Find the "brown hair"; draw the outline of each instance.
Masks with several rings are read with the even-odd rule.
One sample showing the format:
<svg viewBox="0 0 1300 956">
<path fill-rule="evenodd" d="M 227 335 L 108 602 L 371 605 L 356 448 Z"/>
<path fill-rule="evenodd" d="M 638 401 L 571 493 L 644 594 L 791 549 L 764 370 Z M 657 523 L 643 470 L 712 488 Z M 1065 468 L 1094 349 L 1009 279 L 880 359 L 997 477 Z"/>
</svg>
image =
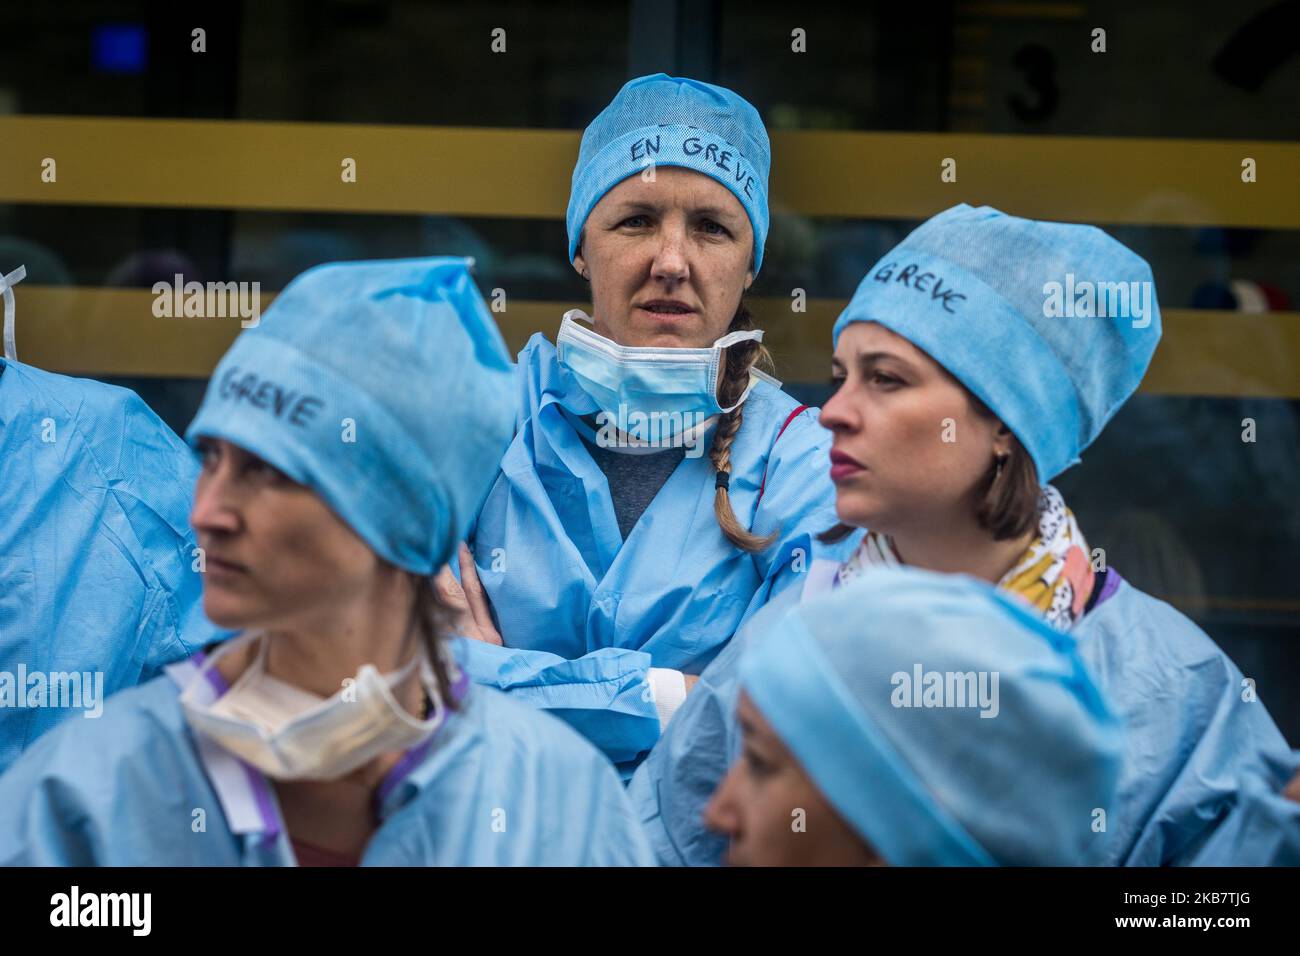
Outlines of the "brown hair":
<svg viewBox="0 0 1300 956">
<path fill-rule="evenodd" d="M 457 702 L 451 691 L 452 684 L 440 646 L 445 635 L 449 634 L 454 613 L 440 598 L 435 585 L 435 577 L 422 575 L 412 572 L 405 572 L 413 590 L 412 613 L 412 624 L 422 642 L 442 700 L 449 710 L 457 710 Z"/>
<path fill-rule="evenodd" d="M 735 515 L 729 499 L 730 449 L 743 421 L 744 404 L 722 415 L 716 427 L 709 453 L 711 462 L 720 479 L 715 490 L 714 510 L 721 531 L 732 544 L 747 552 L 759 552 L 770 546 L 778 538 L 779 530 L 766 537 L 758 536 L 742 526 Z M 768 350 L 759 341 L 751 340 L 733 345 L 725 350 L 725 363 L 723 377 L 718 392 L 719 404 L 724 407 L 737 403 L 747 386 L 751 368 L 757 366 L 768 372 L 773 371 L 774 363 Z M 742 300 L 727 331 L 747 331 L 756 328 L 751 314 Z"/>
<path fill-rule="evenodd" d="M 1022 536 L 1036 527 L 1041 491 L 1035 465 L 1017 437 L 1011 433 L 1009 452 L 995 461 L 989 470 L 976 515 L 980 527 L 991 532 L 995 541 L 1009 540 Z M 997 421 L 997 416 L 978 398 L 967 390 L 967 394 L 977 415 L 989 420 Z"/>
<path fill-rule="evenodd" d="M 995 541 L 1010 540 L 1025 534 L 1036 526 L 1041 492 L 1035 464 L 1013 433 L 1008 453 L 990 464 L 976 513 L 977 525 L 991 533 Z M 831 544 L 842 540 L 857 529 L 846 523 L 839 523 L 816 537 L 819 542 Z M 963 387 L 975 412 L 983 418 L 996 420 L 994 413 L 979 399 Z"/>
</svg>

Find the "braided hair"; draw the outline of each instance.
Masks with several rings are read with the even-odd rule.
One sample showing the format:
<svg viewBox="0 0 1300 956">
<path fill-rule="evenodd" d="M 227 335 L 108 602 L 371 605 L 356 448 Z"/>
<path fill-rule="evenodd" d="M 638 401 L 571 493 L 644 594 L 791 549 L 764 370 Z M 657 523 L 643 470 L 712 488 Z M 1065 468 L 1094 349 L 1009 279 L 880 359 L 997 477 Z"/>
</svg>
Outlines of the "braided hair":
<svg viewBox="0 0 1300 956">
<path fill-rule="evenodd" d="M 742 424 L 745 405 L 741 404 L 720 418 L 715 431 L 709 453 L 710 459 L 717 475 L 714 508 L 719 527 L 726 538 L 741 550 L 752 553 L 764 550 L 777 540 L 779 531 L 762 538 L 742 526 L 734 514 L 729 497 L 729 482 L 731 470 L 730 452 L 732 444 Z M 724 374 L 718 391 L 719 405 L 726 407 L 738 402 L 748 384 L 751 368 L 757 366 L 769 372 L 775 367 L 770 353 L 759 341 L 750 340 L 729 346 L 725 351 Z M 742 300 L 727 332 L 752 330 L 756 327 L 751 314 Z"/>
</svg>

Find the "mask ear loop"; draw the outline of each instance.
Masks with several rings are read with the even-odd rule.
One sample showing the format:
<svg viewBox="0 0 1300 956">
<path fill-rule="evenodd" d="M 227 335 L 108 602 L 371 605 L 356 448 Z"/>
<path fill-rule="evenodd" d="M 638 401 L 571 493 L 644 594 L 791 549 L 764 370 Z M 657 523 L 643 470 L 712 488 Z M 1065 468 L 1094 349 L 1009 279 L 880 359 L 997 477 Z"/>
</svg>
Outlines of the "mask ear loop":
<svg viewBox="0 0 1300 956">
<path fill-rule="evenodd" d="M 729 333 L 715 341 L 712 347 L 713 355 L 710 364 L 710 381 L 718 381 L 722 364 L 725 359 L 725 350 L 735 344 L 751 340 L 761 342 L 764 336 L 764 330 L 738 330 Z M 755 383 L 751 374 L 751 380 L 739 400 L 729 408 L 724 408 L 718 403 L 721 414 L 728 414 L 744 402 Z M 714 398 L 717 403 L 717 388 L 715 387 Z"/>
<path fill-rule="evenodd" d="M 734 344 L 752 340 L 761 342 L 764 336 L 764 330 L 739 330 L 728 333 L 715 341 L 712 347 L 716 349 L 724 349 Z"/>
<path fill-rule="evenodd" d="M 3 296 L 3 353 L 6 361 L 17 361 L 16 350 L 14 316 L 15 318 L 15 301 L 12 286 L 26 277 L 25 265 L 19 265 L 15 270 L 7 275 L 0 275 L 0 292 Z"/>
<path fill-rule="evenodd" d="M 426 656 L 420 651 L 410 662 L 389 675 L 380 674 L 371 664 L 364 665 L 359 675 L 369 669 L 372 675 L 365 679 L 377 681 L 376 688 L 401 721 L 407 725 L 431 733 L 440 728 L 447 716 L 448 709 L 439 690 L 435 674 Z M 413 673 L 417 672 L 430 712 L 419 717 L 412 716 L 400 703 L 393 692 L 393 687 L 408 678 Z"/>
</svg>

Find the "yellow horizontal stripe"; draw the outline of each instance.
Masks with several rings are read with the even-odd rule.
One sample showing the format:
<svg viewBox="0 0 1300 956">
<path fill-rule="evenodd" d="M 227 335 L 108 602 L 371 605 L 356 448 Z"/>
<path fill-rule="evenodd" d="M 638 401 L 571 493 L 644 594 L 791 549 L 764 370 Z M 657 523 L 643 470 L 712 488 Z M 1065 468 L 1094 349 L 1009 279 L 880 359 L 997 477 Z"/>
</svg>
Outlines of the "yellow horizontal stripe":
<svg viewBox="0 0 1300 956">
<path fill-rule="evenodd" d="M 0 117 L 0 202 L 381 213 L 432 213 L 467 216 L 562 217 L 579 135 L 565 131 L 408 127 L 299 123 L 38 117 Z M 42 161 L 47 157 L 56 160 L 57 182 L 41 182 Z M 356 162 L 356 183 L 342 182 L 343 159 Z"/>
<path fill-rule="evenodd" d="M 875 134 L 809 131 L 773 134 L 772 205 L 812 216 L 921 219 L 959 202 L 991 205 L 1012 214 L 1034 218 L 1113 224 L 1253 226 L 1271 228 L 1300 228 L 1300 145 L 1264 142 L 940 134 Z M 1241 183 L 1241 160 L 1255 158 L 1258 182 Z M 946 157 L 956 160 L 957 182 L 940 182 L 941 163 Z"/>
<path fill-rule="evenodd" d="M 0 202 L 371 213 L 435 214 L 519 218 L 563 218 L 579 139 L 575 131 L 105 118 L 0 116 Z M 1103 223 L 1300 228 L 1300 145 L 1279 142 L 812 131 L 773 131 L 772 208 L 813 217 L 923 219 L 959 201 L 990 204 L 1022 216 Z M 957 182 L 941 183 L 940 165 L 944 158 L 956 159 Z M 1241 183 L 1241 160 L 1256 159 L 1258 182 Z M 41 182 L 42 161 L 49 156 L 57 162 L 57 182 Z M 342 159 L 357 161 L 357 182 L 341 182 Z"/>
<path fill-rule="evenodd" d="M 72 374 L 207 377 L 240 329 L 238 318 L 158 318 L 153 315 L 154 294 L 147 290 L 45 287 L 25 283 L 16 288 L 18 358 L 36 366 Z M 1254 314 L 1170 309 L 1164 313 L 1164 336 L 1141 390 L 1150 394 L 1300 398 L 1300 312 Z M 791 313 L 788 299 L 751 299 L 750 305 L 775 357 L 779 377 L 791 382 L 820 382 L 828 380 L 831 329 L 844 300 L 810 299 L 805 313 Z M 535 330 L 553 337 L 563 311 L 585 303 L 507 300 L 507 312 L 495 315 L 510 346 L 517 351 Z M 263 311 L 271 304 L 273 294 L 262 295 Z"/>
<path fill-rule="evenodd" d="M 1222 311 L 1169 309 L 1162 311 L 1163 336 L 1140 390 L 1147 394 L 1300 398 L 1300 312 L 1276 312 L 1256 314 Z M 779 377 L 792 381 L 826 381 L 829 377 L 830 340 L 833 323 L 847 303 L 842 300 L 809 300 L 804 321 L 789 322 L 789 301 L 770 298 L 752 306 L 760 326 L 768 330 L 764 340 L 776 358 Z"/>
</svg>

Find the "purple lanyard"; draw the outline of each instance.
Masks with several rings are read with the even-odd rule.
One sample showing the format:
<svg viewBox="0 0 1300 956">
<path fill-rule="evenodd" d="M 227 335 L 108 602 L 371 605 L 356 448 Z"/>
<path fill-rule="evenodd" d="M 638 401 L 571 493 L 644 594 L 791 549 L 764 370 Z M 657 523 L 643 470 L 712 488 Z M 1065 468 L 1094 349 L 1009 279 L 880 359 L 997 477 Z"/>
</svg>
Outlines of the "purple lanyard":
<svg viewBox="0 0 1300 956">
<path fill-rule="evenodd" d="M 381 816 L 382 807 L 390 795 L 427 756 L 440 732 L 446 725 L 446 720 L 429 738 L 412 748 L 407 750 L 385 777 L 376 791 L 374 797 L 374 808 L 377 816 Z M 454 704 L 459 705 L 464 699 L 468 691 L 470 682 L 467 674 L 461 670 L 451 688 L 451 696 Z"/>
</svg>

